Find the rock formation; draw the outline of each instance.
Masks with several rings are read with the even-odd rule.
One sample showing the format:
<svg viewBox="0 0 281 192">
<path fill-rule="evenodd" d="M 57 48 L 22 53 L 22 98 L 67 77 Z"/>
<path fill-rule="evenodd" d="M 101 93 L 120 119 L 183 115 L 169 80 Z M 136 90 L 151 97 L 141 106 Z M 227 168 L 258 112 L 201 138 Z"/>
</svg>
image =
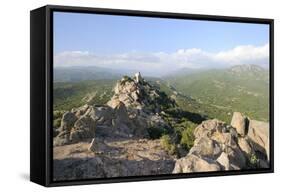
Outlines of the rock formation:
<svg viewBox="0 0 281 192">
<path fill-rule="evenodd" d="M 114 94 L 110 101 L 107 102 L 107 105 L 89 105 L 87 104 L 81 107 L 72 109 L 72 110 L 64 114 L 61 121 L 61 126 L 57 135 L 54 139 L 54 146 L 58 146 L 62 145 L 75 143 L 84 140 L 88 140 L 95 137 L 95 133 L 99 137 L 110 137 L 114 138 L 118 137 L 133 138 L 131 137 L 144 138 L 148 137 L 148 129 L 151 127 L 169 127 L 169 126 L 158 113 L 167 106 L 175 106 L 174 100 L 170 99 L 167 95 L 152 86 L 142 78 L 140 73 L 136 73 L 134 78 L 132 78 L 125 76 L 118 82 L 114 88 Z"/>
<path fill-rule="evenodd" d="M 179 143 L 173 147 L 178 149 L 180 155 L 178 157 L 167 152 L 161 145 L 159 139 L 150 138 L 151 129 L 164 129 L 171 132 L 171 140 L 175 143 L 178 137 L 171 123 L 180 120 L 170 116 L 169 122 L 165 117 L 165 110 L 176 106 L 175 101 L 143 79 L 139 72 L 132 78 L 125 76 L 115 85 L 113 97 L 104 105 L 91 105 L 87 104 L 64 113 L 61 119 L 60 127 L 55 129 L 54 140 L 54 176 L 55 180 L 130 176 L 162 174 L 200 172 L 265 168 L 269 167 L 269 123 L 257 121 L 244 116 L 238 112 L 234 112 L 231 125 L 216 119 L 212 119 L 204 121 L 196 127 L 193 133 L 195 139 L 189 150 L 184 149 Z"/>
<path fill-rule="evenodd" d="M 195 129 L 194 134 L 195 138 L 194 145 L 186 156 L 177 160 L 174 168 L 173 173 L 182 173 L 227 170 L 236 170 L 256 168 L 269 168 L 269 141 L 269 127 L 268 123 L 255 121 L 256 120 L 249 120 L 249 123 L 245 123 L 247 118 L 242 116 L 243 115 L 235 111 L 231 122 L 232 126 L 228 125 L 225 123 L 216 119 L 204 121 Z M 247 135 L 245 130 L 249 130 Z"/>
</svg>

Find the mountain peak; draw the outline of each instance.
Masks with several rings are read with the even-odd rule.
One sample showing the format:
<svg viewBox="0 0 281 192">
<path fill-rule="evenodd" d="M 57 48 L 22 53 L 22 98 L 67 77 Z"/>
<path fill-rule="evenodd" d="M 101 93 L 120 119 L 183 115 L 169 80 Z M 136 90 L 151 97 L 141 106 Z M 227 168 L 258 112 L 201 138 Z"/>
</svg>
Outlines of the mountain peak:
<svg viewBox="0 0 281 192">
<path fill-rule="evenodd" d="M 125 76 L 117 82 L 114 88 L 114 95 L 107 104 L 112 107 L 116 106 L 116 104 L 120 102 L 124 103 L 126 107 L 129 107 L 139 109 L 150 110 L 148 111 L 158 112 L 167 106 L 174 106 L 174 101 L 167 96 L 164 92 L 162 92 L 157 88 L 149 83 L 141 76 L 140 72 L 137 72 L 132 79 L 130 76 Z"/>
<path fill-rule="evenodd" d="M 232 72 L 239 72 L 237 73 L 244 72 L 259 72 L 264 70 L 264 68 L 258 65 L 249 64 L 246 64 L 242 65 L 237 65 L 233 66 L 229 69 L 231 73 Z"/>
<path fill-rule="evenodd" d="M 134 79 L 135 79 L 137 83 L 141 82 L 143 79 L 140 72 L 137 72 L 135 75 Z"/>
</svg>

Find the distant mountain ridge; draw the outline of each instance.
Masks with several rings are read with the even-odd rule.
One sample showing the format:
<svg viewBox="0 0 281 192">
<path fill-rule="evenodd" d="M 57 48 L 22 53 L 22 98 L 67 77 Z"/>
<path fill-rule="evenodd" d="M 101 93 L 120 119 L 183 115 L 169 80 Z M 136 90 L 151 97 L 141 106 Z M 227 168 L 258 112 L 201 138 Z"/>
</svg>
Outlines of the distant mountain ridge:
<svg viewBox="0 0 281 192">
<path fill-rule="evenodd" d="M 82 67 L 76 66 L 72 67 L 58 67 L 54 68 L 54 82 L 75 82 L 89 80 L 109 79 L 117 79 L 121 77 L 122 77 L 121 73 L 115 70 L 105 68 L 101 67 L 91 66 L 84 66 Z"/>
</svg>

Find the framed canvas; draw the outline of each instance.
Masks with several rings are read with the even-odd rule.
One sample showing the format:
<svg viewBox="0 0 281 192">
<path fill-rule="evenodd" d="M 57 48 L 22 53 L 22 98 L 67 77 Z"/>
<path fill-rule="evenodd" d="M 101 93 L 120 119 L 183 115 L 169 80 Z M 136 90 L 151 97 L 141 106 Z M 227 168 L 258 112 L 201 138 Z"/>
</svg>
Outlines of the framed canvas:
<svg viewBox="0 0 281 192">
<path fill-rule="evenodd" d="M 30 177 L 31 181 L 46 186 L 52 186 L 183 178 L 262 173 L 272 173 L 274 164 L 273 149 L 273 50 L 273 19 L 268 19 L 141 11 L 61 6 L 48 5 L 31 11 L 31 104 Z"/>
</svg>

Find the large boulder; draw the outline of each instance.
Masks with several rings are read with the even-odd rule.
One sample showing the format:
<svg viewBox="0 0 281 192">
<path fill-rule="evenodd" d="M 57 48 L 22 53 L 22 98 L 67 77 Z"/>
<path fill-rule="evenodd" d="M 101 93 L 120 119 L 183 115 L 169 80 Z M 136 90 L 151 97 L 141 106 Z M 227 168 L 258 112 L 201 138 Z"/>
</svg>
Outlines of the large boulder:
<svg viewBox="0 0 281 192">
<path fill-rule="evenodd" d="M 105 152 L 106 152 L 106 150 L 108 147 L 104 142 L 102 139 L 97 138 L 93 138 L 88 149 L 90 151 L 94 152 L 96 154 L 101 154 Z"/>
<path fill-rule="evenodd" d="M 267 160 L 269 160 L 269 152 L 270 154 L 269 147 L 270 149 L 269 142 L 269 123 L 260 121 L 252 120 L 250 120 L 249 126 L 248 137 L 252 142 L 256 151 L 258 151 L 266 155 L 267 156 Z"/>
<path fill-rule="evenodd" d="M 181 172 L 206 171 L 229 170 L 237 170 L 241 169 L 246 168 L 247 164 L 247 158 L 244 154 L 240 148 L 238 144 L 238 135 L 235 129 L 223 122 L 216 119 L 204 121 L 199 125 L 195 128 L 194 133 L 195 138 L 194 145 L 189 151 L 186 157 L 177 160 L 176 166 L 174 170 L 175 173 Z M 194 161 L 197 159 L 198 163 L 197 165 Z"/>
<path fill-rule="evenodd" d="M 249 141 L 247 140 L 249 139 L 243 138 L 238 138 L 238 144 L 241 150 L 249 157 L 254 153 L 254 151 Z"/>
<path fill-rule="evenodd" d="M 84 105 L 78 108 L 74 108 L 70 111 L 75 114 L 75 116 L 79 118 L 81 116 L 89 112 L 92 108 L 93 107 L 87 104 Z"/>
<path fill-rule="evenodd" d="M 236 130 L 239 135 L 244 136 L 246 135 L 246 130 L 247 118 L 243 116 L 240 112 L 234 112 L 231 122 L 231 126 L 233 126 Z"/>
<path fill-rule="evenodd" d="M 114 113 L 113 112 L 112 108 L 108 106 L 104 105 L 96 105 L 98 106 L 93 106 L 93 107 L 88 113 L 91 118 L 97 122 L 97 124 L 100 124 L 105 125 L 103 124 L 111 125 L 112 118 Z"/>
<path fill-rule="evenodd" d="M 220 165 L 217 162 L 213 161 L 213 160 L 200 158 L 192 154 L 190 154 L 185 157 L 178 160 L 177 160 L 174 168 L 173 173 L 182 173 L 201 172 L 220 171 L 221 169 Z"/>
<path fill-rule="evenodd" d="M 90 117 L 85 115 L 81 117 L 75 122 L 74 126 L 71 131 L 70 136 L 70 141 L 74 142 L 78 142 L 82 140 L 91 138 L 95 137 L 95 133 L 96 125 L 95 121 Z"/>
<path fill-rule="evenodd" d="M 69 144 L 71 143 L 69 138 L 70 136 L 70 131 L 61 131 L 53 140 L 53 145 L 55 146 L 59 146 Z"/>
<path fill-rule="evenodd" d="M 114 109 L 116 120 L 117 118 L 117 121 L 121 123 L 121 122 L 128 123 L 130 121 L 126 107 L 124 103 L 120 101 L 115 107 Z"/>
<path fill-rule="evenodd" d="M 75 122 L 77 119 L 77 118 L 74 113 L 70 112 L 67 112 L 63 114 L 61 121 L 61 125 L 60 130 L 63 131 L 69 132 L 73 126 Z"/>
<path fill-rule="evenodd" d="M 194 146 L 191 148 L 189 153 L 192 154 L 196 155 L 200 157 L 207 157 L 213 159 L 217 158 L 220 154 L 222 151 L 220 147 L 218 142 L 207 137 L 201 137 L 197 139 L 196 139 L 194 143 Z"/>
<path fill-rule="evenodd" d="M 231 166 L 229 158 L 227 153 L 223 152 L 222 152 L 219 157 L 218 157 L 216 161 L 222 166 L 224 170 L 230 170 L 232 169 Z"/>
</svg>

